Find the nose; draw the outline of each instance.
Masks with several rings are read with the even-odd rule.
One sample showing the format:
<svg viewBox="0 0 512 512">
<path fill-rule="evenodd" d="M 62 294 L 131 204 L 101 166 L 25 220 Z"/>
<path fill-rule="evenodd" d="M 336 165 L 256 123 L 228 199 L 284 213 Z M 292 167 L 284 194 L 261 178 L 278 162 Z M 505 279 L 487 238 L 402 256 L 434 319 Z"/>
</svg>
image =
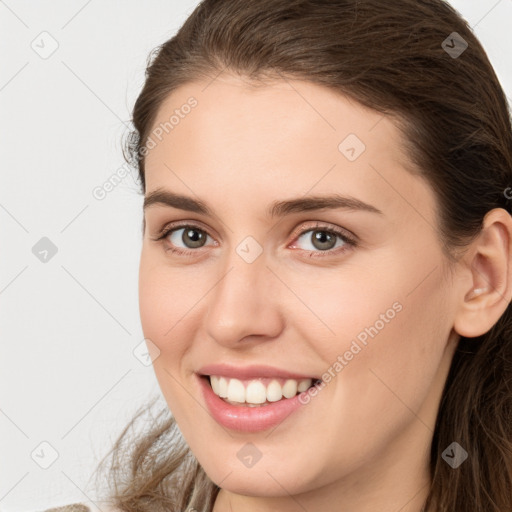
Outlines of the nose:
<svg viewBox="0 0 512 512">
<path fill-rule="evenodd" d="M 280 291 L 279 286 L 283 286 L 273 273 L 267 266 L 268 262 L 263 252 L 254 262 L 248 263 L 234 249 L 223 266 L 222 271 L 216 284 L 208 296 L 209 300 L 206 312 L 202 319 L 207 335 L 218 343 L 231 348 L 246 347 L 249 341 L 259 342 L 278 336 L 282 330 L 284 324 L 279 302 Z"/>
</svg>

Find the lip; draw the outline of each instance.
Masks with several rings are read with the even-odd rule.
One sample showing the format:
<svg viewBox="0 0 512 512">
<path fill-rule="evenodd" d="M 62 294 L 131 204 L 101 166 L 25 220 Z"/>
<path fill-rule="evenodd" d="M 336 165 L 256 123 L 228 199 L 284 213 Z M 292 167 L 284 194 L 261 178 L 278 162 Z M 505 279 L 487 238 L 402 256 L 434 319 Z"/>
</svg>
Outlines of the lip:
<svg viewBox="0 0 512 512">
<path fill-rule="evenodd" d="M 318 380 L 320 377 L 295 373 L 274 367 L 265 365 L 252 365 L 243 367 L 239 366 L 234 366 L 223 363 L 219 364 L 211 364 L 204 366 L 197 371 L 198 374 L 205 375 L 214 375 L 240 379 L 241 380 L 253 379 L 261 377 L 276 378 L 285 378 L 298 380 L 311 378 L 313 380 Z"/>
<path fill-rule="evenodd" d="M 206 405 L 214 420 L 226 428 L 240 432 L 260 432 L 276 426 L 286 419 L 289 415 L 298 410 L 305 404 L 300 401 L 301 395 L 306 394 L 307 390 L 288 399 L 284 398 L 281 400 L 265 406 L 256 407 L 240 406 L 231 405 L 216 395 L 213 391 L 209 382 L 208 376 L 201 376 L 196 374 Z"/>
</svg>

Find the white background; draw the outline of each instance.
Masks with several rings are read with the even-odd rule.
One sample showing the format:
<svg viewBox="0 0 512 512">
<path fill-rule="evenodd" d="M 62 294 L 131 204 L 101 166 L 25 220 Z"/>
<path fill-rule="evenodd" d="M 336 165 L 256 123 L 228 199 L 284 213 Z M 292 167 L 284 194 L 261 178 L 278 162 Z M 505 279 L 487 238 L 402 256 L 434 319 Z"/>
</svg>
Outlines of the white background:
<svg viewBox="0 0 512 512">
<path fill-rule="evenodd" d="M 141 247 L 142 198 L 131 174 L 101 201 L 92 196 L 92 190 L 103 183 L 124 164 L 120 144 L 135 100 L 142 86 L 148 52 L 172 36 L 198 2 L 179 0 L 128 1 L 100 0 L 48 1 L 9 0 L 0 3 L 0 127 L 0 224 L 1 228 L 0 305 L 1 358 L 0 363 L 0 511 L 30 511 L 95 498 L 95 490 L 86 484 L 96 464 L 139 405 L 160 392 L 151 366 L 144 366 L 132 352 L 143 340 L 138 308 L 138 264 Z M 452 0 L 453 4 L 472 26 L 485 47 L 509 98 L 512 98 L 512 0 Z M 45 263 L 36 258 L 31 249 L 43 236 L 49 238 L 59 251 Z M 51 50 L 51 38 L 39 35 L 46 30 L 59 46 L 49 58 L 42 59 L 30 45 L 39 45 L 39 52 Z M 58 452 L 58 457 L 48 469 L 41 468 L 30 455 L 43 464 L 53 451 L 40 443 L 46 441 Z"/>
</svg>

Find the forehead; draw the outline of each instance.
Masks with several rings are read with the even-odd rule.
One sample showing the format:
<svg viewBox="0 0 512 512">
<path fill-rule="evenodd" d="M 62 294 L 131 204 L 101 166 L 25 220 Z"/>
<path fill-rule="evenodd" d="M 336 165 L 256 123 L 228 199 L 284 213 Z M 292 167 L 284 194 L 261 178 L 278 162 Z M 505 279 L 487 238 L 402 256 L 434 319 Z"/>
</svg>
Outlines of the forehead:
<svg viewBox="0 0 512 512">
<path fill-rule="evenodd" d="M 269 200 L 305 194 L 309 191 L 319 193 L 336 190 L 382 206 L 387 202 L 394 202 L 398 209 L 414 203 L 426 211 L 433 209 L 433 198 L 424 181 L 405 170 L 410 164 L 402 148 L 402 135 L 392 119 L 326 87 L 304 81 L 288 80 L 275 80 L 264 85 L 224 74 L 211 81 L 192 82 L 177 89 L 161 104 L 152 127 L 150 149 L 146 158 L 146 191 L 162 187 L 178 189 L 183 192 L 191 192 L 223 197 L 228 189 L 249 201 L 265 193 Z"/>
<path fill-rule="evenodd" d="M 377 150 L 388 153 L 399 146 L 400 133 L 391 120 L 374 110 L 365 107 L 347 96 L 310 82 L 286 79 L 257 83 L 230 75 L 223 74 L 209 82 L 193 82 L 179 87 L 162 102 L 153 125 L 153 138 L 157 143 L 167 138 L 169 143 L 196 134 L 208 135 L 208 141 L 222 142 L 222 146 L 250 141 L 271 143 L 269 149 L 281 147 L 285 150 L 306 141 L 305 151 L 319 145 L 338 151 L 338 145 L 349 134 L 356 135 L 364 144 L 367 140 Z M 149 153 L 160 156 L 160 151 L 156 148 Z M 258 148 L 254 145 L 252 153 L 256 153 Z M 400 157 L 400 151 L 396 151 L 395 157 Z"/>
</svg>

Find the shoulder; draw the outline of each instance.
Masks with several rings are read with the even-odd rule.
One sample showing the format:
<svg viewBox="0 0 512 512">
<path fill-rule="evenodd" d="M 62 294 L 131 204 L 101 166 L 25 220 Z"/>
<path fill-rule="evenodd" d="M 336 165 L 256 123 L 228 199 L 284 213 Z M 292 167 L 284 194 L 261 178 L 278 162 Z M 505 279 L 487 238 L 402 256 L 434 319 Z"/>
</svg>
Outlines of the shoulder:
<svg viewBox="0 0 512 512">
<path fill-rule="evenodd" d="M 64 505 L 43 510 L 42 512 L 122 512 L 121 510 L 116 508 L 110 504 L 100 504 L 97 506 L 91 506 L 84 503 L 74 503 L 70 504 Z"/>
</svg>

